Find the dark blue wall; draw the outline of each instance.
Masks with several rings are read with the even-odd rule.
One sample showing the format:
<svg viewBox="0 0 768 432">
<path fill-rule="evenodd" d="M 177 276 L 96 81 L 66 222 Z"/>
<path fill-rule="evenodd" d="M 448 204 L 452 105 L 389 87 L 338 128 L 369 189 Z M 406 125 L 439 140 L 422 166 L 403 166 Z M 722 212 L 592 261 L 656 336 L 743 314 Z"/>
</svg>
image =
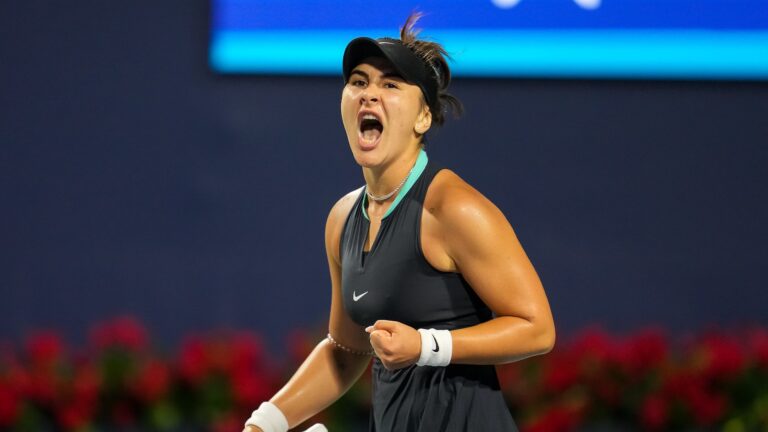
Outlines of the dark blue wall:
<svg viewBox="0 0 768 432">
<path fill-rule="evenodd" d="M 189 331 L 229 325 L 257 329 L 275 341 L 290 328 L 320 326 L 328 316 L 329 288 L 323 243 L 326 212 L 339 196 L 363 182 L 349 151 L 338 114 L 341 78 L 293 77 L 224 77 L 213 74 L 206 64 L 208 5 L 202 1 L 127 2 L 49 1 L 0 2 L 0 338 L 17 338 L 30 328 L 58 326 L 71 337 L 80 337 L 91 323 L 123 312 L 137 315 L 163 340 L 173 341 Z M 657 322 L 679 331 L 719 323 L 768 322 L 768 276 L 763 267 L 768 260 L 768 83 L 481 80 L 456 80 L 454 91 L 466 103 L 467 115 L 432 137 L 429 154 L 450 166 L 499 205 L 511 221 L 545 284 L 561 334 L 596 321 L 619 331 Z"/>
</svg>

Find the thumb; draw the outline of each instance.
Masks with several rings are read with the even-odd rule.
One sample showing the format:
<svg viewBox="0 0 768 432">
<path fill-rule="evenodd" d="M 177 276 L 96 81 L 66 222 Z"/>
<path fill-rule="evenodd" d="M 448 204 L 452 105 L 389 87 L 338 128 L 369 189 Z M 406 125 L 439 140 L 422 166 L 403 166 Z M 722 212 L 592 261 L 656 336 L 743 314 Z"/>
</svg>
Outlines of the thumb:
<svg viewBox="0 0 768 432">
<path fill-rule="evenodd" d="M 384 330 L 372 330 L 370 333 L 370 341 L 373 346 L 377 346 L 392 338 L 392 334 Z"/>
<path fill-rule="evenodd" d="M 383 330 L 390 333 L 396 333 L 401 324 L 396 321 L 383 320 L 379 320 L 372 326 L 374 330 Z"/>
</svg>

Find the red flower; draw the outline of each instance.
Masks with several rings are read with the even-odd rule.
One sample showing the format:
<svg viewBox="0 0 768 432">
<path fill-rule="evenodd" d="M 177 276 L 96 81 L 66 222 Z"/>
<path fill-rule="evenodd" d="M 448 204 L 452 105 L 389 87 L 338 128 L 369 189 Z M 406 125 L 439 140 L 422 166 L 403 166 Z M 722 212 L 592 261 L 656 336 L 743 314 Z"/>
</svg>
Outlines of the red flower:
<svg viewBox="0 0 768 432">
<path fill-rule="evenodd" d="M 153 359 L 144 364 L 135 380 L 133 384 L 133 391 L 138 399 L 146 403 L 152 403 L 161 399 L 166 396 L 170 388 L 171 376 L 169 368 L 161 361 Z"/>
<path fill-rule="evenodd" d="M 4 380 L 0 380 L 0 428 L 9 427 L 14 424 L 19 413 L 20 403 L 20 398 L 16 391 Z"/>
<path fill-rule="evenodd" d="M 578 363 L 578 359 L 562 354 L 551 354 L 550 361 L 543 372 L 543 386 L 546 391 L 557 394 L 565 390 L 578 383 L 580 376 L 580 372 Z"/>
<path fill-rule="evenodd" d="M 618 348 L 617 359 L 622 367 L 628 375 L 632 376 L 658 369 L 664 364 L 668 357 L 668 344 L 664 333 L 659 329 L 649 329 L 640 332 L 632 336 Z"/>
<path fill-rule="evenodd" d="M 546 411 L 538 417 L 534 421 L 523 428 L 523 432 L 566 432 L 574 430 L 580 421 L 580 417 L 577 411 L 570 408 L 561 406 L 555 406 Z"/>
<path fill-rule="evenodd" d="M 570 348 L 572 355 L 580 359 L 585 359 L 591 362 L 596 362 L 601 363 L 611 359 L 615 350 L 615 344 L 609 335 L 600 328 L 594 327 L 585 330 L 575 338 Z"/>
<path fill-rule="evenodd" d="M 120 317 L 106 323 L 97 325 L 92 328 L 90 332 L 90 339 L 92 344 L 97 348 L 102 349 L 115 346 L 127 349 L 131 351 L 139 351 L 146 348 L 148 344 L 147 332 L 137 319 L 127 316 Z"/>
<path fill-rule="evenodd" d="M 46 370 L 36 370 L 29 374 L 28 377 L 26 392 L 35 402 L 45 405 L 50 405 L 56 400 L 60 384 L 60 377 Z"/>
<path fill-rule="evenodd" d="M 85 364 L 78 368 L 75 374 L 73 385 L 73 397 L 75 400 L 90 401 L 96 402 L 98 398 L 102 383 L 101 376 L 94 366 L 89 364 Z"/>
<path fill-rule="evenodd" d="M 112 329 L 116 343 L 124 347 L 137 351 L 146 348 L 148 343 L 147 331 L 139 321 L 131 317 L 124 317 L 114 320 Z"/>
<path fill-rule="evenodd" d="M 707 381 L 701 376 L 686 373 L 670 377 L 664 386 L 664 391 L 670 400 L 676 400 L 688 410 L 693 416 L 698 424 L 706 426 L 711 425 L 715 422 L 721 419 L 725 412 L 727 406 L 725 397 L 714 393 L 707 387 Z"/>
<path fill-rule="evenodd" d="M 43 331 L 31 335 L 27 340 L 26 345 L 26 349 L 30 359 L 33 364 L 42 365 L 51 365 L 60 359 L 64 353 L 64 345 L 58 333 L 51 331 Z"/>
<path fill-rule="evenodd" d="M 684 400 L 699 392 L 704 391 L 705 387 L 703 379 L 699 376 L 695 376 L 689 373 L 685 372 L 668 376 L 663 385 L 662 392 L 671 400 Z"/>
<path fill-rule="evenodd" d="M 198 338 L 189 338 L 182 345 L 179 361 L 179 372 L 182 378 L 192 384 L 199 384 L 204 378 L 209 369 L 209 363 L 204 342 Z"/>
<path fill-rule="evenodd" d="M 59 423 L 64 430 L 74 430 L 79 429 L 87 425 L 93 415 L 95 407 L 91 404 L 85 403 L 81 401 L 73 401 L 57 408 L 56 416 Z"/>
<path fill-rule="evenodd" d="M 235 432 L 239 431 L 243 429 L 243 425 L 244 419 L 231 414 L 229 414 L 214 420 L 211 429 L 212 432 Z"/>
<path fill-rule="evenodd" d="M 724 396 L 708 391 L 702 391 L 691 394 L 687 402 L 695 417 L 695 421 L 700 425 L 705 426 L 710 426 L 721 420 L 725 412 L 727 404 Z"/>
<path fill-rule="evenodd" d="M 243 369 L 231 377 L 234 397 L 237 404 L 244 407 L 252 407 L 258 405 L 258 403 L 268 399 L 271 395 L 271 389 L 268 382 L 265 377 L 255 373 L 251 370 Z"/>
<path fill-rule="evenodd" d="M 641 407 L 640 416 L 641 421 L 644 427 L 649 430 L 663 430 L 668 420 L 669 412 L 668 402 L 660 394 L 654 394 L 646 397 Z"/>
<path fill-rule="evenodd" d="M 768 369 L 768 330 L 764 329 L 754 329 L 749 336 L 749 342 L 750 350 L 758 366 Z"/>
<path fill-rule="evenodd" d="M 9 388 L 13 389 L 18 394 L 22 397 L 26 397 L 30 394 L 30 390 L 32 386 L 30 374 L 24 369 L 17 365 L 13 365 L 7 370 L 6 377 L 6 382 Z"/>
<path fill-rule="evenodd" d="M 262 358 L 263 352 L 262 342 L 256 336 L 251 334 L 242 333 L 235 336 L 231 342 L 232 356 L 232 363 L 231 367 L 235 370 L 248 369 L 254 368 Z"/>
<path fill-rule="evenodd" d="M 733 340 L 727 338 L 721 335 L 712 335 L 704 339 L 700 347 L 704 357 L 703 375 L 710 379 L 725 379 L 732 378 L 743 372 L 746 361 L 742 347 Z"/>
</svg>

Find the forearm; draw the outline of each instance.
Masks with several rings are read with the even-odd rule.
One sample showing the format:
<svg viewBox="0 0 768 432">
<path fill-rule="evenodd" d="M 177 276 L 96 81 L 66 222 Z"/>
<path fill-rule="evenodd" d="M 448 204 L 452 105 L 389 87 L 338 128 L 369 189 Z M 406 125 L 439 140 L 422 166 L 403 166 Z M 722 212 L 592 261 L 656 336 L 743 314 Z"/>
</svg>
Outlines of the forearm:
<svg viewBox="0 0 768 432">
<path fill-rule="evenodd" d="M 554 325 L 550 322 L 536 322 L 517 317 L 507 316 L 502 316 L 477 325 L 451 331 L 453 349 L 451 363 L 470 364 L 498 364 L 509 363 L 549 352 L 553 347 L 555 339 L 555 332 Z"/>
<path fill-rule="evenodd" d="M 349 353 L 335 347 L 325 338 L 318 344 L 289 381 L 270 401 L 280 409 L 287 419 L 290 427 L 294 427 L 333 403 L 353 385 L 366 369 L 370 360 L 369 356 L 358 355 Z"/>
</svg>

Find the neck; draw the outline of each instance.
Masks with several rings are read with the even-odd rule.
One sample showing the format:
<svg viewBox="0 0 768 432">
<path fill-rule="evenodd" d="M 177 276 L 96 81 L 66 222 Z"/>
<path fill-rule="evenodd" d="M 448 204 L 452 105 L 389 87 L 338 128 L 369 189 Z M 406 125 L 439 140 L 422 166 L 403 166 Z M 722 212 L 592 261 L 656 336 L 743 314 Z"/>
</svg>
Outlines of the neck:
<svg viewBox="0 0 768 432">
<path fill-rule="evenodd" d="M 368 191 L 375 195 L 381 195 L 388 194 L 400 185 L 414 166 L 423 146 L 414 146 L 413 150 L 404 153 L 396 159 L 385 165 L 377 167 L 363 168 L 363 173 L 366 183 Z M 397 194 L 384 201 L 393 201 Z"/>
</svg>

